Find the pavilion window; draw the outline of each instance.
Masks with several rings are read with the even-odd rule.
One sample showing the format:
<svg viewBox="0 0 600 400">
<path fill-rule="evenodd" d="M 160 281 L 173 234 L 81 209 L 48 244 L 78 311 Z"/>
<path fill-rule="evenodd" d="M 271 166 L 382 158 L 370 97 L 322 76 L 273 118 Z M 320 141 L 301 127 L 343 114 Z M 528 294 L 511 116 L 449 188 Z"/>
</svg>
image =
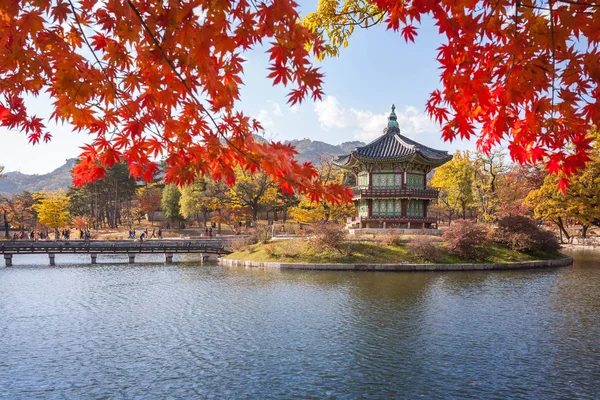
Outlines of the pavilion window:
<svg viewBox="0 0 600 400">
<path fill-rule="evenodd" d="M 419 174 L 415 174 L 409 173 L 407 175 L 407 187 L 410 189 L 423 189 L 424 187 L 423 181 L 424 183 L 423 175 Z"/>
</svg>

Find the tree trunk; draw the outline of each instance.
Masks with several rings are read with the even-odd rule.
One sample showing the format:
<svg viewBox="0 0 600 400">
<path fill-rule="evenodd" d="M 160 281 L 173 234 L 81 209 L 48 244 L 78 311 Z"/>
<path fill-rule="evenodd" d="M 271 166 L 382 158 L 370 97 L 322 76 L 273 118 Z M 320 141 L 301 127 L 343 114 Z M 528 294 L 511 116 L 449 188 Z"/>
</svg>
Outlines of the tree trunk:
<svg viewBox="0 0 600 400">
<path fill-rule="evenodd" d="M 588 225 L 582 225 L 582 238 L 585 239 L 586 239 L 587 235 L 587 231 L 589 227 Z"/>
<path fill-rule="evenodd" d="M 8 240 L 9 236 L 9 223 L 7 217 L 7 213 L 5 209 L 3 213 L 4 223 L 5 236 Z"/>
<path fill-rule="evenodd" d="M 561 217 L 558 217 L 557 221 L 555 221 L 556 225 L 558 226 L 561 233 L 561 242 L 563 242 L 562 235 L 564 235 L 568 243 L 570 240 L 570 236 L 566 230 L 564 226 L 564 225 L 563 221 Z"/>
</svg>

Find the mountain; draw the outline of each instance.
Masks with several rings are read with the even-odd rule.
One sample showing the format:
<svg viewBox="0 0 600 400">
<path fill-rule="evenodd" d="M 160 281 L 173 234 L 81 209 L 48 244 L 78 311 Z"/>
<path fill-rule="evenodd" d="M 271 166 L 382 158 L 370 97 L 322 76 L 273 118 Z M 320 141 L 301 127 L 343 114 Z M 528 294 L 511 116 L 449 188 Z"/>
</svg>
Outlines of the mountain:
<svg viewBox="0 0 600 400">
<path fill-rule="evenodd" d="M 71 170 L 75 164 L 75 158 L 66 160 L 65 164 L 49 173 L 41 175 L 33 174 L 35 175 L 24 174 L 20 172 L 7 172 L 5 177 L 0 179 L 0 193 L 7 194 L 19 193 L 25 191 L 33 193 L 43 191 L 55 191 L 61 189 L 66 191 L 71 182 Z"/>
<path fill-rule="evenodd" d="M 70 170 L 74 167 L 76 159 L 68 159 L 64 165 L 47 174 L 39 175 L 30 175 L 17 172 L 7 172 L 5 177 L 0 179 L 0 194 L 13 194 L 25 191 L 33 193 L 43 191 L 55 191 L 61 189 L 66 191 L 68 187 L 72 183 Z M 297 158 L 300 161 L 310 161 L 317 164 L 323 155 L 336 155 L 347 154 L 357 147 L 365 144 L 358 141 L 346 142 L 339 145 L 333 145 L 319 141 L 313 141 L 309 139 L 295 140 L 286 142 L 295 146 L 299 154 Z"/>
<path fill-rule="evenodd" d="M 345 142 L 339 145 L 333 145 L 319 141 L 313 141 L 309 139 L 304 139 L 300 140 L 296 140 L 288 141 L 287 143 L 294 145 L 299 154 L 296 158 L 300 161 L 310 161 L 314 163 L 318 163 L 322 155 L 337 155 L 348 154 L 357 147 L 366 145 L 365 143 L 358 141 Z"/>
</svg>

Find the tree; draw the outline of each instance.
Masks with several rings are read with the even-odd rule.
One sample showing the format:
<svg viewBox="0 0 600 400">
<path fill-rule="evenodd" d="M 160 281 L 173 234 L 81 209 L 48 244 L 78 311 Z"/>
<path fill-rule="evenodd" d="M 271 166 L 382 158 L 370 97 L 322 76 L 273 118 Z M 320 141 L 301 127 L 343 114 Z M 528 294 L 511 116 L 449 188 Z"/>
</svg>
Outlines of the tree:
<svg viewBox="0 0 600 400">
<path fill-rule="evenodd" d="M 308 224 L 326 220 L 325 219 L 325 211 L 321 204 L 317 203 L 311 202 L 308 198 L 304 197 L 297 206 L 290 208 L 289 213 L 290 217 L 299 223 L 304 224 Z"/>
<path fill-rule="evenodd" d="M 532 210 L 529 204 L 525 200 L 528 195 L 531 191 L 539 189 L 542 185 L 547 174 L 544 170 L 537 166 L 514 165 L 507 173 L 500 178 L 501 183 L 498 187 L 497 192 L 498 201 L 499 201 L 497 213 L 499 217 L 532 215 Z"/>
<path fill-rule="evenodd" d="M 270 56 L 269 69 L 273 84 L 290 85 L 289 102 L 295 104 L 309 97 L 320 99 L 323 74 L 311 64 L 311 56 L 319 54 L 323 49 L 318 43 L 309 51 L 308 46 L 316 37 L 298 22 L 297 4 L 291 0 L 265 2 L 188 0 L 175 2 L 162 2 L 135 0 L 98 2 L 94 1 L 44 0 L 33 2 L 17 0 L 0 4 L 0 62 L 3 79 L 11 83 L 0 86 L 0 126 L 23 130 L 33 144 L 51 139 L 43 119 L 31 113 L 24 100 L 25 95 L 46 93 L 53 107 L 50 119 L 71 124 L 76 130 L 90 133 L 94 139 L 82 149 L 81 161 L 75 168 L 75 184 L 79 186 L 105 176 L 106 168 L 125 160 L 133 178 L 151 181 L 158 169 L 157 157 L 165 156 L 165 179 L 167 183 L 190 184 L 199 176 L 208 175 L 233 185 L 237 166 L 253 173 L 260 169 L 287 192 L 297 189 L 311 194 L 314 199 L 325 197 L 335 202 L 350 199 L 350 190 L 339 185 L 322 185 L 316 178 L 315 167 L 296 161 L 294 147 L 278 142 L 256 142 L 252 135 L 262 130 L 261 124 L 233 108 L 240 95 L 244 65 L 243 53 L 264 44 Z"/>
<path fill-rule="evenodd" d="M 180 212 L 180 202 L 181 194 L 177 186 L 172 184 L 167 184 L 163 190 L 162 194 L 161 203 L 161 207 L 166 217 L 173 221 L 181 219 L 182 216 Z"/>
<path fill-rule="evenodd" d="M 6 197 L 2 195 L 0 195 L 0 212 L 2 213 L 4 230 L 5 232 L 5 238 L 7 239 L 9 238 L 10 222 L 9 214 L 10 206 L 10 200 Z"/>
<path fill-rule="evenodd" d="M 462 219 L 466 218 L 467 209 L 474 201 L 472 192 L 473 184 L 474 167 L 471 161 L 469 152 L 456 151 L 452 160 L 436 169 L 431 181 L 431 185 L 441 191 L 438 200 L 443 206 L 447 213 L 448 219 L 449 226 L 455 213 L 461 213 Z"/>
<path fill-rule="evenodd" d="M 86 217 L 90 220 L 95 221 L 97 227 L 107 225 L 112 228 L 116 228 L 123 223 L 123 216 L 131 226 L 131 211 L 132 201 L 137 189 L 137 185 L 134 179 L 128 173 L 127 165 L 123 163 L 117 163 L 107 169 L 103 179 L 78 187 L 72 187 L 66 192 L 69 198 L 70 208 L 70 215 Z"/>
<path fill-rule="evenodd" d="M 160 189 L 156 186 L 152 185 L 146 185 L 146 186 L 139 188 L 136 193 L 135 198 L 139 204 L 139 208 L 140 212 L 147 215 L 149 220 L 153 223 L 154 221 L 154 212 L 160 209 L 161 201 L 161 193 Z"/>
<path fill-rule="evenodd" d="M 229 221 L 223 215 L 238 215 L 237 211 L 228 212 L 236 208 L 232 200 L 231 192 L 223 182 L 213 180 L 204 178 L 200 178 L 190 185 L 183 187 L 180 202 L 181 212 L 184 217 L 189 218 L 194 215 L 201 212 L 205 224 L 209 219 L 207 215 L 213 211 L 212 221 L 218 224 L 218 233 L 221 234 L 221 223 Z"/>
<path fill-rule="evenodd" d="M 525 2 L 509 0 L 443 0 L 435 1 L 413 0 L 320 0 L 317 11 L 308 15 L 303 21 L 318 37 L 314 44 L 321 48 L 324 35 L 326 42 L 320 57 L 338 55 L 341 47 L 347 46 L 355 27 L 367 28 L 384 23 L 389 30 L 399 31 L 407 42 L 414 41 L 422 18 L 431 18 L 446 41 L 438 50 L 442 88 L 433 90 L 426 106 L 429 115 L 442 124 L 442 137 L 446 140 L 476 136 L 478 149 L 487 153 L 504 139 L 509 140 L 508 149 L 512 159 L 520 164 L 544 162 L 548 171 L 562 174 L 557 183 L 563 192 L 570 177 L 588 161 L 591 150 L 588 129 L 593 125 L 600 125 L 600 66 L 598 62 L 600 38 L 600 7 L 593 2 L 581 0 L 564 1 L 554 0 Z"/>
<path fill-rule="evenodd" d="M 15 195 L 10 199 L 0 195 L 0 213 L 2 213 L 5 233 L 5 237 L 9 238 L 9 228 L 17 229 L 22 231 L 26 229 L 27 225 L 32 227 L 35 225 L 34 221 L 36 216 L 33 207 L 35 203 L 35 200 L 32 194 L 28 192 L 24 192 Z"/>
<path fill-rule="evenodd" d="M 582 237 L 586 238 L 588 228 L 600 218 L 600 133 L 592 132 L 594 139 L 594 150 L 591 161 L 585 171 L 580 174 L 571 177 L 571 184 L 564 195 L 553 190 L 560 176 L 550 175 L 546 177 L 542 186 L 537 190 L 531 192 L 526 199 L 529 205 L 533 208 L 535 217 L 541 219 L 551 221 L 556 224 L 562 234 L 569 240 L 570 236 L 565 228 L 565 218 L 572 218 L 582 225 Z"/>
<path fill-rule="evenodd" d="M 504 182 L 503 175 L 507 172 L 508 168 L 504 161 L 505 155 L 501 149 L 495 149 L 486 154 L 477 151 L 472 158 L 474 175 L 473 178 L 473 187 L 477 201 L 477 204 L 480 210 L 480 217 L 485 221 L 495 220 L 496 216 L 496 212 L 500 202 L 498 195 L 498 188 Z"/>
<path fill-rule="evenodd" d="M 39 203 L 33 206 L 38 215 L 39 222 L 55 230 L 55 238 L 58 238 L 58 229 L 67 226 L 69 223 L 69 211 L 68 213 L 69 202 L 68 197 L 61 191 L 50 193 L 42 193 L 35 195 Z"/>
<path fill-rule="evenodd" d="M 256 222 L 258 213 L 259 207 L 263 202 L 263 198 L 267 192 L 273 185 L 273 181 L 264 173 L 255 173 L 253 174 L 239 170 L 238 171 L 236 182 L 231 188 L 232 200 L 240 206 L 243 207 L 248 207 L 252 212 L 252 220 Z"/>
</svg>

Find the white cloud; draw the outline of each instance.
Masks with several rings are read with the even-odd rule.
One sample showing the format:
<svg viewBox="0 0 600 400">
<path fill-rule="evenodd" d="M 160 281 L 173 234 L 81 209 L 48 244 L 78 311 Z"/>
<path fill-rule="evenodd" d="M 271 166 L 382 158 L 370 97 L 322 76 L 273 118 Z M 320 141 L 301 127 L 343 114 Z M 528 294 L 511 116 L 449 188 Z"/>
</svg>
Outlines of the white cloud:
<svg viewBox="0 0 600 400">
<path fill-rule="evenodd" d="M 383 130 L 386 126 L 389 112 L 377 114 L 367 110 L 359 110 L 352 108 L 340 108 L 338 100 L 333 96 L 327 96 L 324 100 L 316 103 L 314 108 L 322 128 L 327 129 L 333 128 L 350 130 L 356 139 L 366 141 L 370 141 L 381 135 Z M 439 126 L 424 113 L 413 106 L 405 106 L 401 109 L 396 109 L 397 118 L 402 134 L 413 138 L 419 134 L 431 132 L 439 132 Z"/>
<path fill-rule="evenodd" d="M 260 123 L 266 132 L 274 127 L 274 121 L 272 117 L 268 111 L 264 109 L 261 109 L 258 115 L 253 118 L 257 119 Z"/>
<path fill-rule="evenodd" d="M 279 104 L 270 100 L 268 100 L 268 103 L 271 104 L 273 116 L 279 117 L 283 116 L 283 114 L 281 108 Z"/>
<path fill-rule="evenodd" d="M 289 111 L 293 114 L 296 114 L 299 108 L 298 109 L 298 105 L 295 104 L 289 107 Z"/>
</svg>

